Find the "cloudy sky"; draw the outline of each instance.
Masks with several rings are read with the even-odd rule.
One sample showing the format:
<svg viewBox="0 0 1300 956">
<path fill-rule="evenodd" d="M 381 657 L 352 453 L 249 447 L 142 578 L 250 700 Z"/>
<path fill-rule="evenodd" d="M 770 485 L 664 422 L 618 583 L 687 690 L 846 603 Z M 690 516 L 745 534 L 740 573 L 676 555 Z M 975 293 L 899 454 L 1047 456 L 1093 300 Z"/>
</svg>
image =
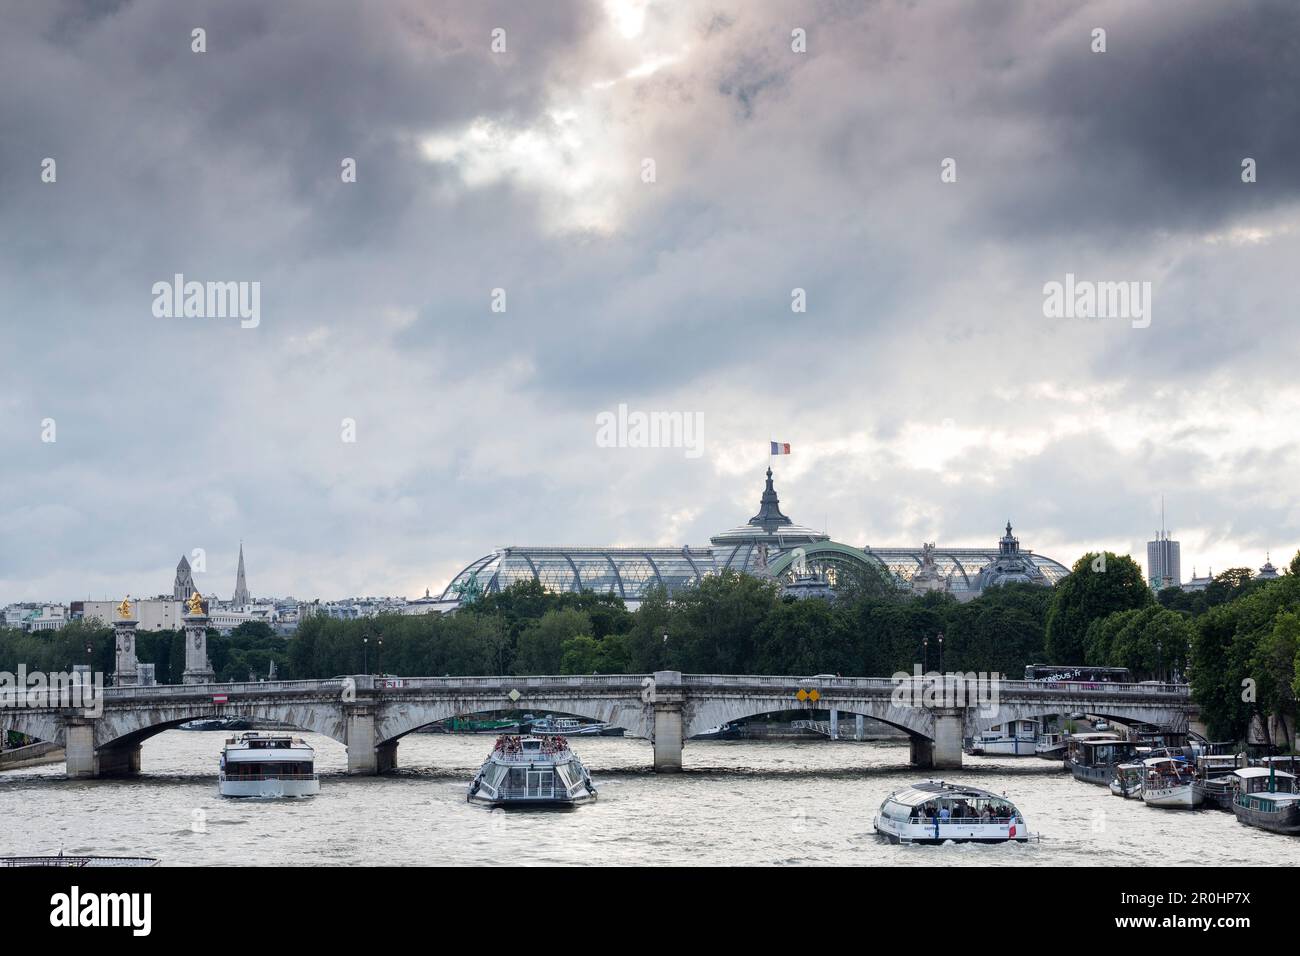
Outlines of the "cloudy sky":
<svg viewBox="0 0 1300 956">
<path fill-rule="evenodd" d="M 1300 257 L 1300 7 L 1291 2 L 669 2 L 665 0 L 375 0 L 56 0 L 5 5 L 0 56 L 0 602 L 152 594 L 168 589 L 179 556 L 204 548 L 203 591 L 229 596 L 241 537 L 254 595 L 435 594 L 474 557 L 511 544 L 699 544 L 756 512 L 770 439 L 794 446 L 775 466 L 785 512 L 854 545 L 992 545 L 1009 517 L 1025 545 L 1067 563 L 1099 546 L 1144 556 L 1165 495 L 1169 525 L 1182 542 L 1183 571 L 1287 561 L 1300 544 L 1296 272 Z M 1065 278 L 1152 283 L 1151 321 L 1045 317 L 1043 285 Z M 153 286 L 180 273 L 190 280 L 260 283 L 260 319 L 155 316 Z M 619 407 L 703 415 L 702 450 L 598 446 L 596 418 Z M 1242 183 L 1242 159 L 1255 159 L 1257 182 Z M 806 290 L 806 312 L 792 312 L 792 289 Z"/>
</svg>

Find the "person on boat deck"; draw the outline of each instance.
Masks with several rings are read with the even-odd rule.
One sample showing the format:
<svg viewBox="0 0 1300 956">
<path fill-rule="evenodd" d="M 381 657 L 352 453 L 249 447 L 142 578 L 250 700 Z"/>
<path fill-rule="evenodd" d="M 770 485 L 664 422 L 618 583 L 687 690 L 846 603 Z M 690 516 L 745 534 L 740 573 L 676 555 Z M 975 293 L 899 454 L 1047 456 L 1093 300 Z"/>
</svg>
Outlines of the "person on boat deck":
<svg viewBox="0 0 1300 956">
<path fill-rule="evenodd" d="M 945 824 L 949 822 L 951 818 L 951 810 L 945 805 L 940 811 L 940 820 Z"/>
</svg>

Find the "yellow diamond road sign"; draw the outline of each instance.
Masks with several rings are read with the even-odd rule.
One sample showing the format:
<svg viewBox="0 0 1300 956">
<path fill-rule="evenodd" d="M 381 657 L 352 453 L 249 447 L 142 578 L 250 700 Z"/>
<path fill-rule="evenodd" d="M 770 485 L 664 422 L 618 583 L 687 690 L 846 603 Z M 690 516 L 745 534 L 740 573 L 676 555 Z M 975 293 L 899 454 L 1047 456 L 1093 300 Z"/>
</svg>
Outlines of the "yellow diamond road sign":
<svg viewBox="0 0 1300 956">
<path fill-rule="evenodd" d="M 508 695 L 511 700 L 515 702 L 522 696 L 517 689 L 512 689 Z"/>
<path fill-rule="evenodd" d="M 817 689 L 814 689 L 808 692 L 808 699 L 815 702 L 815 701 L 819 700 L 821 695 Z"/>
</svg>

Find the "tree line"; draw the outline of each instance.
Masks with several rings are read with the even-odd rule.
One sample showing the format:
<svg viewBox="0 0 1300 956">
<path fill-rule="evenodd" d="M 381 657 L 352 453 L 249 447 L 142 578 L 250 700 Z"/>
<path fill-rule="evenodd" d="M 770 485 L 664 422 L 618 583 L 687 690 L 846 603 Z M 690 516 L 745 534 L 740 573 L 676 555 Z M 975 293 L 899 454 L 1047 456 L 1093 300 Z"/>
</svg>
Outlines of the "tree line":
<svg viewBox="0 0 1300 956">
<path fill-rule="evenodd" d="M 783 597 L 776 582 L 731 571 L 713 575 L 671 597 L 661 588 L 651 589 L 634 612 L 614 595 L 548 591 L 537 582 L 522 582 L 482 597 L 451 615 L 388 615 L 352 620 L 308 618 L 291 638 L 278 637 L 262 622 L 242 624 L 226 637 L 209 631 L 209 654 L 219 681 L 265 678 L 273 661 L 281 679 L 326 678 L 363 672 L 414 675 L 647 673 L 666 669 L 693 673 L 885 676 L 914 669 L 990 673 L 1018 679 L 1028 663 L 1129 667 L 1135 680 L 1189 679 L 1212 736 L 1240 740 L 1253 716 L 1273 715 L 1288 727 L 1294 726 L 1300 625 L 1300 552 L 1280 578 L 1261 581 L 1242 568 L 1225 571 L 1200 593 L 1170 588 L 1153 595 L 1132 558 L 1107 552 L 1084 554 L 1054 589 L 1020 583 L 991 588 L 967 603 L 938 592 L 916 597 L 900 590 L 882 573 L 840 574 L 835 601 Z M 89 660 L 97 671 L 113 672 L 112 629 L 94 622 L 74 622 L 58 631 L 34 633 L 0 629 L 0 669 L 61 670 Z M 137 658 L 155 664 L 158 682 L 179 682 L 185 662 L 182 632 L 138 632 Z"/>
</svg>

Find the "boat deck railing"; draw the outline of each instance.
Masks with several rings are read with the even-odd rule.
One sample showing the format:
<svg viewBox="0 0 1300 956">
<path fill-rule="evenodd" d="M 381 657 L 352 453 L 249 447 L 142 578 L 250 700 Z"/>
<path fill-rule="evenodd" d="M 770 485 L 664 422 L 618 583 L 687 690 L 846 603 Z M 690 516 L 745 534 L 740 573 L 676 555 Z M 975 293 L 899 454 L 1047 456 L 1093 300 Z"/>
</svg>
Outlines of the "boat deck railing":
<svg viewBox="0 0 1300 956">
<path fill-rule="evenodd" d="M 566 749 L 547 752 L 537 751 L 529 751 L 509 753 L 503 753 L 499 751 L 494 751 L 493 758 L 504 763 L 525 765 L 533 763 L 546 762 L 562 762 L 572 757 L 572 752 Z"/>
<path fill-rule="evenodd" d="M 142 857 L 76 856 L 29 856 L 25 857 L 8 857 L 0 858 L 0 867 L 37 867 L 76 868 L 90 866 L 92 863 L 99 866 L 150 866 L 156 863 L 155 859 Z"/>
<path fill-rule="evenodd" d="M 305 781 L 319 779 L 318 774 L 298 774 L 282 773 L 278 774 L 223 775 L 225 782 L 259 782 L 273 780 Z"/>
<path fill-rule="evenodd" d="M 1013 822 L 1019 825 L 1023 824 L 1023 818 L 1017 817 L 1013 818 L 1003 817 L 953 817 L 946 820 L 939 820 L 938 824 L 941 828 L 946 826 L 1001 825 L 1008 825 Z M 930 827 L 935 826 L 935 821 L 927 817 L 919 819 L 914 817 L 907 820 L 908 824 Z"/>
</svg>

